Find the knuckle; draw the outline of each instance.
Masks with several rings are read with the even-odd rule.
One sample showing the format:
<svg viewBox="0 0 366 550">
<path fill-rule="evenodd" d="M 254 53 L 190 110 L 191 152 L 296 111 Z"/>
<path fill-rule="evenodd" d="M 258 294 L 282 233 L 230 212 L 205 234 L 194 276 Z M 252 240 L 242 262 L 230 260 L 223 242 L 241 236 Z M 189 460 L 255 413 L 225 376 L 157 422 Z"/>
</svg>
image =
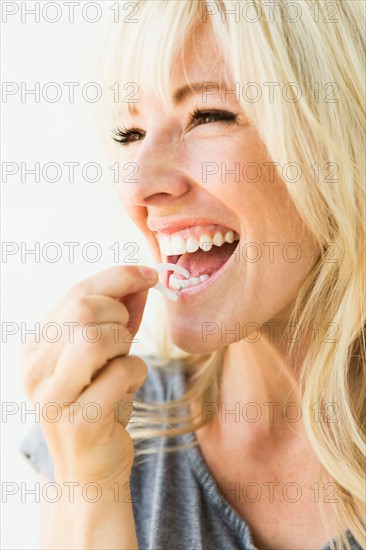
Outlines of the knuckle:
<svg viewBox="0 0 366 550">
<path fill-rule="evenodd" d="M 93 382 L 92 369 L 87 368 L 83 370 L 82 377 L 81 375 L 79 379 L 80 389 L 80 393 L 83 393 L 92 383 Z"/>
<path fill-rule="evenodd" d="M 26 394 L 29 396 L 32 394 L 37 382 L 32 369 L 23 369 L 21 375 L 21 384 L 24 389 Z"/>
<path fill-rule="evenodd" d="M 142 385 L 146 379 L 148 372 L 146 363 L 140 358 L 136 356 L 128 356 L 123 358 L 119 357 L 110 361 L 110 364 L 113 375 L 120 383 L 129 386 L 138 387 Z"/>
<path fill-rule="evenodd" d="M 36 386 L 40 383 L 41 375 L 40 370 L 41 370 L 40 366 L 34 359 L 30 359 L 28 363 L 23 365 L 21 372 L 21 382 L 24 389 L 28 395 L 32 395 Z"/>
<path fill-rule="evenodd" d="M 122 323 L 125 325 L 127 325 L 129 321 L 130 317 L 130 314 L 128 310 L 124 304 L 120 303 L 121 307 L 122 317 Z"/>
<path fill-rule="evenodd" d="M 127 285 L 128 285 L 134 281 L 138 275 L 138 268 L 135 266 L 129 265 L 125 265 L 123 266 L 114 266 L 110 268 L 111 270 L 111 274 L 119 278 L 123 278 L 123 279 Z"/>
<path fill-rule="evenodd" d="M 136 369 L 136 376 L 141 383 L 141 384 L 146 380 L 148 373 L 148 368 L 146 363 L 141 357 L 137 356 L 130 356 L 133 360 L 134 366 L 135 371 Z"/>
<path fill-rule="evenodd" d="M 137 356 L 133 356 L 136 362 L 140 367 L 141 372 L 145 375 L 147 376 L 148 372 L 148 369 L 147 364 L 141 357 Z"/>
<path fill-rule="evenodd" d="M 114 387 L 124 388 L 128 386 L 129 382 L 129 378 L 128 373 L 123 367 L 124 365 L 120 358 L 113 358 L 108 363 L 108 376 L 109 384 Z"/>
<path fill-rule="evenodd" d="M 94 343 L 86 340 L 81 330 L 78 330 L 76 336 L 74 343 L 78 351 L 78 356 L 82 357 L 82 362 L 85 367 L 83 367 L 83 378 L 82 383 L 84 387 L 89 386 L 92 381 L 93 372 L 96 368 L 101 367 L 106 363 L 108 354 L 108 348 L 103 337 Z"/>
<path fill-rule="evenodd" d="M 120 377 L 122 377 L 126 376 L 126 373 L 124 367 L 124 358 L 120 357 L 115 357 L 111 359 L 110 359 L 108 363 L 108 365 L 109 371 L 116 375 Z"/>
<path fill-rule="evenodd" d="M 74 304 L 75 312 L 75 317 L 82 325 L 87 324 L 93 321 L 95 314 L 93 307 L 89 299 L 85 296 L 78 296 Z"/>
<path fill-rule="evenodd" d="M 76 331 L 75 336 L 74 347 L 77 351 L 78 356 L 82 356 L 87 363 L 91 361 L 100 355 L 101 349 L 103 349 L 103 338 L 99 338 L 98 341 L 90 341 L 85 335 L 83 330 L 80 329 Z"/>
<path fill-rule="evenodd" d="M 130 276 L 136 271 L 136 267 L 135 266 L 127 265 L 120 265 L 118 266 L 112 266 L 110 269 L 113 274 L 126 277 L 126 276 Z"/>
<path fill-rule="evenodd" d="M 84 353 L 84 348 L 92 346 L 93 350 L 97 349 L 99 345 L 103 339 L 103 330 L 98 323 L 87 323 L 77 328 L 75 332 L 75 338 L 74 347 L 80 346 L 80 348 Z"/>
<path fill-rule="evenodd" d="M 46 381 L 48 382 L 43 384 L 38 388 L 36 397 L 38 402 L 39 402 L 43 412 L 50 404 L 55 404 L 61 406 L 61 404 L 59 403 L 56 389 L 50 381 Z M 45 414 L 42 415 L 43 420 L 46 420 Z"/>
<path fill-rule="evenodd" d="M 77 283 L 73 286 L 69 292 L 69 296 L 76 301 L 79 297 L 80 298 L 84 297 L 90 294 L 92 294 L 92 287 L 91 283 L 87 280 L 84 280 Z"/>
</svg>

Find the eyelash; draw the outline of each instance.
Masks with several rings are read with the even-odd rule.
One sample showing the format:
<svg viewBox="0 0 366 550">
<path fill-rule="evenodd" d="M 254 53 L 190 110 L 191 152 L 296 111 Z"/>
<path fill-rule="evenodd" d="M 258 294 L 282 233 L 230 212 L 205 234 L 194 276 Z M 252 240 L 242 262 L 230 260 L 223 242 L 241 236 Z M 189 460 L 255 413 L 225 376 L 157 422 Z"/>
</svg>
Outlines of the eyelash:
<svg viewBox="0 0 366 550">
<path fill-rule="evenodd" d="M 205 124 L 204 119 L 208 117 L 213 116 L 219 117 L 219 121 L 230 123 L 236 122 L 238 115 L 227 111 L 213 110 L 203 110 L 195 109 L 193 113 L 190 116 L 190 126 L 196 122 L 198 122 L 197 126 L 198 125 Z M 129 129 L 125 128 L 126 127 L 120 128 L 118 127 L 111 132 L 117 137 L 112 137 L 112 139 L 123 146 L 127 146 L 134 141 L 129 141 L 130 136 L 137 135 L 143 133 L 139 128 L 133 126 Z M 211 122 L 218 122 L 216 120 Z"/>
</svg>

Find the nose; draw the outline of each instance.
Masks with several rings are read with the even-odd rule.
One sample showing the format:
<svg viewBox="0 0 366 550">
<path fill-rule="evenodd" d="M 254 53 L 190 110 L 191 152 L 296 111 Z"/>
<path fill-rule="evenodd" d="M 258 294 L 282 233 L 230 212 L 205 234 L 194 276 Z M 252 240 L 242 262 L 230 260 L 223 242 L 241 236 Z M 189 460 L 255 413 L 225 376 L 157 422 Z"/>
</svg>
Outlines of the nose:
<svg viewBox="0 0 366 550">
<path fill-rule="evenodd" d="M 139 148 L 134 156 L 130 174 L 134 169 L 134 174 L 123 183 L 123 193 L 125 201 L 135 206 L 160 206 L 171 205 L 183 197 L 191 189 L 191 184 L 182 164 L 182 156 L 179 150 L 179 142 L 171 136 L 162 138 L 150 134 L 134 147 Z"/>
</svg>

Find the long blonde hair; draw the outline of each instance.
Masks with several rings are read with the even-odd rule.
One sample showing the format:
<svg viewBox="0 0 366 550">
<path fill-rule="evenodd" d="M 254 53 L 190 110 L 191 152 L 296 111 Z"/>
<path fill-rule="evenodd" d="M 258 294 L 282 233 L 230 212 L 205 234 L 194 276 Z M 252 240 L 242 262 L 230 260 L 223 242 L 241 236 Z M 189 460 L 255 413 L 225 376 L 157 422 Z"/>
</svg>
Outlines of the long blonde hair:
<svg viewBox="0 0 366 550">
<path fill-rule="evenodd" d="M 361 546 L 366 547 L 364 527 L 365 509 L 364 473 L 366 360 L 365 255 L 365 100 L 365 5 L 363 1 L 340 1 L 329 3 L 305 0 L 291 2 L 292 11 L 287 9 L 284 0 L 272 8 L 260 0 L 250 2 L 191 0 L 134 1 L 135 13 L 129 17 L 131 2 L 122 13 L 128 21 L 116 24 L 105 53 L 106 83 L 120 83 L 119 92 L 133 94 L 135 82 L 170 106 L 170 80 L 171 70 L 191 31 L 202 23 L 209 26 L 235 82 L 259 84 L 263 93 L 265 83 L 277 83 L 282 94 L 282 101 L 273 102 L 263 97 L 259 102 L 240 94 L 240 102 L 259 133 L 272 158 L 292 171 L 302 167 L 301 184 L 285 181 L 288 191 L 305 225 L 309 228 L 318 244 L 318 261 L 299 290 L 289 324 L 296 323 L 305 331 L 319 327 L 319 336 L 311 341 L 301 366 L 300 383 L 303 417 L 309 440 L 322 465 L 322 474 L 329 474 L 339 487 L 338 501 L 334 506 L 338 524 L 337 545 L 350 547 L 342 532 L 348 527 Z M 220 369 L 226 348 L 206 356 L 183 356 L 190 374 L 190 383 L 181 399 L 162 404 L 139 404 L 140 421 L 131 435 L 136 439 L 159 435 L 172 436 L 194 430 L 202 424 L 202 420 L 177 414 L 181 406 L 193 400 L 218 402 Z M 103 117 L 109 136 L 121 110 L 128 108 L 128 103 L 122 101 L 105 106 Z M 336 404 L 337 422 L 327 422 L 325 411 L 315 420 L 313 413 L 314 405 Z M 159 356 L 159 362 L 170 362 L 173 348 L 164 329 Z M 288 357 L 296 354 L 296 341 L 288 345 Z M 159 417 L 170 425 L 159 430 L 156 425 Z"/>
</svg>

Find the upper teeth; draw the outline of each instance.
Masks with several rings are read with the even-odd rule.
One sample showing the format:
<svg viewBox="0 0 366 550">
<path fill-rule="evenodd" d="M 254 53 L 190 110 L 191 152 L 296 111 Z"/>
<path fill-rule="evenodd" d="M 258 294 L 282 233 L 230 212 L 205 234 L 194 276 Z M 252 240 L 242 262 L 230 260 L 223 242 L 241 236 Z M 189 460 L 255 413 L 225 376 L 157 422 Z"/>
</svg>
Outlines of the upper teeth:
<svg viewBox="0 0 366 550">
<path fill-rule="evenodd" d="M 213 245 L 222 246 L 225 242 L 232 243 L 237 240 L 239 240 L 239 236 L 235 231 L 230 230 L 226 232 L 217 231 L 212 237 L 207 234 L 203 234 L 198 237 L 190 236 L 185 240 L 181 235 L 172 235 L 159 238 L 159 245 L 162 253 L 167 256 L 184 254 L 185 252 L 192 253 L 196 251 L 200 248 L 206 252 L 210 250 Z"/>
</svg>

